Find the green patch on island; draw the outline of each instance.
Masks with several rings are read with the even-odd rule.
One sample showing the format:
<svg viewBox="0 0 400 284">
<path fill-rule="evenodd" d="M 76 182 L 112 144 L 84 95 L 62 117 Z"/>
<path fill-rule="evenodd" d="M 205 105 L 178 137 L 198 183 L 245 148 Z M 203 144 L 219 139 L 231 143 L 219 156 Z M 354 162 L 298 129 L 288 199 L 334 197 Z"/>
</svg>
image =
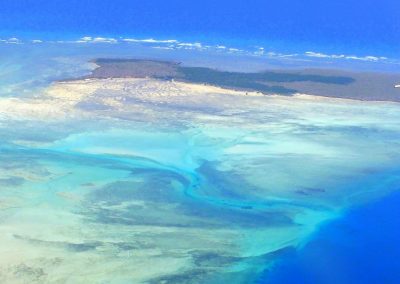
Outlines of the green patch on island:
<svg viewBox="0 0 400 284">
<path fill-rule="evenodd" d="M 398 89 L 393 87 L 400 81 L 400 74 L 371 73 L 324 69 L 288 70 L 266 70 L 262 72 L 247 73 L 243 72 L 233 72 L 203 67 L 191 67 L 185 66 L 178 62 L 169 61 L 138 59 L 108 58 L 100 58 L 91 61 L 99 66 L 92 73 L 84 78 L 152 78 L 162 80 L 174 80 L 184 82 L 210 85 L 245 91 L 254 91 L 266 94 L 290 95 L 298 93 L 320 96 L 376 101 L 400 101 L 400 96 Z"/>
</svg>

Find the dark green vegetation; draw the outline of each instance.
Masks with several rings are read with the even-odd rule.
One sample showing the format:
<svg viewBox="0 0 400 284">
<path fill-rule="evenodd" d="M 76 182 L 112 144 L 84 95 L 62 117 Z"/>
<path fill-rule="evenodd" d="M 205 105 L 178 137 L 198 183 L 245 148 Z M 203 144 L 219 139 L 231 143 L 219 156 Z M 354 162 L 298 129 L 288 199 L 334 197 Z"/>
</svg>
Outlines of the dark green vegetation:
<svg viewBox="0 0 400 284">
<path fill-rule="evenodd" d="M 400 82 L 400 75 L 396 74 L 370 73 L 360 73 L 321 69 L 299 70 L 272 70 L 255 73 L 246 73 L 223 71 L 202 67 L 186 67 L 176 62 L 153 60 L 127 59 L 97 59 L 92 61 L 100 66 L 85 78 L 110 78 L 114 77 L 123 78 L 133 77 L 138 78 L 153 78 L 167 80 L 176 80 L 186 82 L 212 85 L 248 91 L 255 91 L 267 94 L 291 95 L 297 93 L 304 93 L 312 95 L 366 100 L 389 101 L 400 101 L 400 90 L 393 87 Z"/>
<path fill-rule="evenodd" d="M 286 87 L 278 84 L 279 83 L 296 82 L 303 82 L 307 81 L 328 84 L 350 84 L 355 80 L 349 77 L 329 76 L 322 76 L 309 74 L 287 73 L 276 72 L 244 73 L 220 71 L 207 68 L 193 67 L 183 67 L 179 66 L 178 69 L 184 80 L 189 82 L 215 85 L 246 90 L 258 91 L 264 93 L 293 94 L 299 92 L 295 89 Z"/>
</svg>

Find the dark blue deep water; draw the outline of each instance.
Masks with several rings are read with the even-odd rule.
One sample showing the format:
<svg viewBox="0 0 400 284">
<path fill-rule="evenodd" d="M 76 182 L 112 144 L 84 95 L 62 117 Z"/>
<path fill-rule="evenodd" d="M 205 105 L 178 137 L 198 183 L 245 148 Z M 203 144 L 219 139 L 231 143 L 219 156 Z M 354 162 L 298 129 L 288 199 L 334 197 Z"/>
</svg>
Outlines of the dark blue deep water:
<svg viewBox="0 0 400 284">
<path fill-rule="evenodd" d="M 285 258 L 268 277 L 263 279 L 259 283 L 278 284 L 361 284 L 371 283 L 382 284 L 400 284 L 400 191 L 381 200 L 350 211 L 342 218 L 325 225 L 316 233 L 312 240 L 299 251 L 288 253 Z"/>
<path fill-rule="evenodd" d="M 309 0 L 245 0 L 167 0 L 51 0 L 1 0 L 0 5 L 0 36 L 18 36 L 25 33 L 29 34 L 34 33 L 47 34 L 51 38 L 64 38 L 78 35 L 154 37 L 186 39 L 196 39 L 201 41 L 222 43 L 231 40 L 278 49 L 297 51 L 316 50 L 323 52 L 333 52 L 362 55 L 378 54 L 384 56 L 397 57 L 400 52 L 399 14 L 400 4 L 399 0 L 337 0 L 333 1 Z"/>
</svg>

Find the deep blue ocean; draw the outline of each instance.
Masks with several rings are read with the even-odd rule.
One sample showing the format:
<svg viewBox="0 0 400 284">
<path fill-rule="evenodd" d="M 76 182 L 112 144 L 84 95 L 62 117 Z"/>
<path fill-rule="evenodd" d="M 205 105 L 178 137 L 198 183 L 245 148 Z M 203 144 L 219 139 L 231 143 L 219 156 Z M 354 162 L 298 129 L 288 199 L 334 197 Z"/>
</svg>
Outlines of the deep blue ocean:
<svg viewBox="0 0 400 284">
<path fill-rule="evenodd" d="M 55 40 L 74 39 L 84 36 L 90 36 L 176 39 L 193 42 L 198 41 L 213 44 L 229 44 L 235 46 L 264 46 L 269 50 L 287 53 L 303 53 L 307 51 L 363 56 L 374 55 L 400 59 L 400 0 L 339 0 L 335 1 L 313 0 L 296 1 L 292 0 L 269 1 L 265 0 L 232 1 L 224 0 L 183 1 L 177 0 L 162 1 L 112 0 L 1 0 L 0 5 L 0 38 L 18 37 L 31 39 L 36 38 Z M 277 284 L 396 284 L 400 282 L 400 193 L 395 193 L 380 200 L 355 208 L 351 208 L 340 218 L 322 225 L 303 247 L 286 252 L 275 268 L 267 273 L 260 283 Z M 31 77 L 31 70 L 24 68 L 21 76 Z M 14 80 L 14 73 L 10 72 L 9 79 L 5 75 L 1 79 Z M 51 75 L 58 78 L 65 75 L 60 73 Z M 76 64 L 62 61 L 57 64 Z M 0 58 L 10 57 L 4 54 Z"/>
<path fill-rule="evenodd" d="M 399 17 L 400 3 L 396 0 L 343 0 L 331 1 L 309 0 L 300 1 L 288 0 L 273 1 L 263 0 L 218 0 L 187 1 L 177 0 L 162 1 L 158 0 L 139 1 L 135 0 L 68 0 L 55 0 L 51 1 L 37 0 L 3 0 L 0 4 L 0 36 L 16 36 L 38 34 L 50 38 L 64 39 L 68 37 L 91 35 L 98 36 L 123 36 L 173 38 L 203 41 L 211 43 L 232 43 L 242 45 L 263 45 L 267 48 L 284 52 L 315 51 L 362 55 L 372 54 L 398 58 L 400 53 L 400 24 Z"/>
<path fill-rule="evenodd" d="M 308 284 L 360 284 L 371 283 L 398 284 L 400 277 L 400 193 L 396 192 L 376 202 L 350 210 L 341 218 L 323 225 L 301 250 L 288 252 L 279 265 L 265 276 L 259 283 L 280 284 L 285 283 Z"/>
</svg>

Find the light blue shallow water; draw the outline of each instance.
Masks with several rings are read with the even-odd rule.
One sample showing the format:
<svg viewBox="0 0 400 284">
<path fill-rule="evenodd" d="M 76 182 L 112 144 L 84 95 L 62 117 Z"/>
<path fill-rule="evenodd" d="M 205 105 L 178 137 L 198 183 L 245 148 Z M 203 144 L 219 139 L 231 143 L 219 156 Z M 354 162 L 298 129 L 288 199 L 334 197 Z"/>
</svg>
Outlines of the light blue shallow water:
<svg viewBox="0 0 400 284">
<path fill-rule="evenodd" d="M 6 75 L 1 84 L 4 88 L 0 102 L 0 244 L 0 283 L 156 283 L 256 283 L 282 257 L 297 248 L 307 249 L 307 242 L 320 224 L 341 216 L 349 208 L 379 199 L 398 189 L 400 179 L 399 168 L 400 109 L 398 104 L 348 101 L 305 97 L 252 97 L 218 94 L 216 90 L 197 93 L 188 87 L 146 81 L 125 83 L 110 80 L 99 84 L 91 96 L 79 99 L 101 107 L 83 111 L 71 100 L 91 92 L 90 83 L 65 83 L 50 87 L 58 97 L 50 97 L 43 86 L 67 74 L 81 75 L 93 67 L 85 63 L 90 54 L 108 56 L 108 49 L 50 49 L 46 52 L 18 54 L 18 49 L 12 50 L 13 58 L 1 68 Z M 106 103 L 120 96 L 128 98 L 122 106 L 111 108 Z M 151 96 L 171 92 L 169 97 Z"/>
</svg>

